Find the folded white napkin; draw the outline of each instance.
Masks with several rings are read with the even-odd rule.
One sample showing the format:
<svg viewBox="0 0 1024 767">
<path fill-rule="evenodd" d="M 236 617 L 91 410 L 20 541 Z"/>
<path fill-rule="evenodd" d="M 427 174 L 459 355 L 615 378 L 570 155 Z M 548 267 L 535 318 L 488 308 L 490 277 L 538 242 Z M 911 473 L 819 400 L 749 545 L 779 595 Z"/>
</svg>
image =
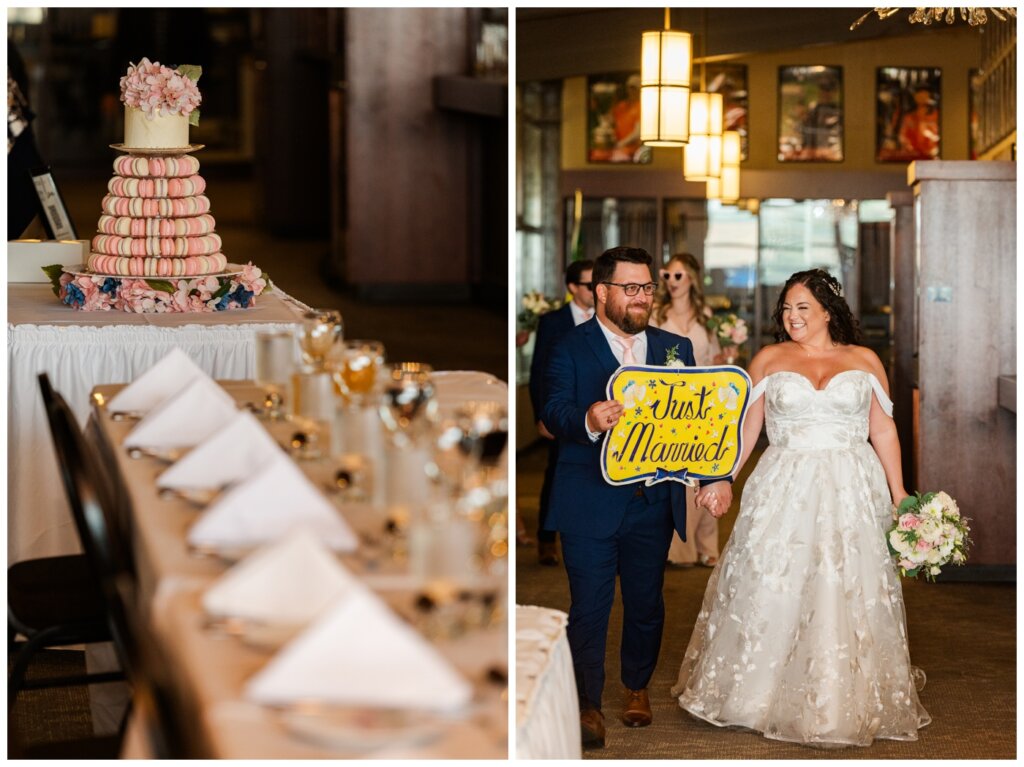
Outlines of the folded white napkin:
<svg viewBox="0 0 1024 767">
<path fill-rule="evenodd" d="M 255 474 L 262 466 L 281 453 L 281 448 L 252 414 L 245 411 L 237 411 L 230 422 L 162 473 L 157 480 L 158 488 L 187 489 L 201 489 L 222 487 L 235 484 Z"/>
<path fill-rule="evenodd" d="M 339 598 L 365 588 L 319 540 L 309 529 L 300 526 L 281 540 L 257 551 L 229 570 L 204 593 L 202 600 L 203 607 L 208 615 L 242 618 L 273 624 L 306 625 Z"/>
<path fill-rule="evenodd" d="M 192 381 L 182 390 L 150 411 L 132 430 L 124 440 L 125 447 L 175 448 L 193 447 L 205 441 L 227 425 L 235 417 L 237 410 L 234 399 L 209 377 L 203 376 Z"/>
<path fill-rule="evenodd" d="M 263 466 L 259 472 L 229 490 L 207 509 L 190 529 L 187 538 L 192 546 L 232 549 L 258 546 L 281 538 L 297 526 L 307 526 L 326 546 L 337 551 L 352 551 L 357 547 L 358 539 L 336 508 L 318 490 L 287 455 L 280 453 Z"/>
<path fill-rule="evenodd" d="M 195 379 L 201 377 L 209 377 L 181 349 L 175 348 L 112 398 L 108 404 L 108 410 L 115 411 L 147 413 L 162 402 L 180 391 Z"/>
<path fill-rule="evenodd" d="M 472 697 L 472 687 L 429 643 L 399 618 L 371 592 L 360 591 L 340 600 L 304 632 L 289 644 L 249 681 L 244 692 L 247 700 L 266 705 L 278 705 L 304 701 L 316 701 L 334 705 L 421 710 L 453 711 L 466 705 Z"/>
</svg>

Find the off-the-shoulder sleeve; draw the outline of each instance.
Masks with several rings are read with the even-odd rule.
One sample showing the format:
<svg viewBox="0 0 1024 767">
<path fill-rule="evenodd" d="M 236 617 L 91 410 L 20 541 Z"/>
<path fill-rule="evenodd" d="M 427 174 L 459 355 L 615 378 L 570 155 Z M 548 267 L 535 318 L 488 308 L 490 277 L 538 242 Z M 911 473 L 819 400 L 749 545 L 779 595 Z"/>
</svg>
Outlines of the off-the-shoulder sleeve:
<svg viewBox="0 0 1024 767">
<path fill-rule="evenodd" d="M 749 405 L 754 402 L 764 394 L 766 388 L 768 377 L 766 376 L 759 381 L 753 388 L 750 393 Z"/>
<path fill-rule="evenodd" d="M 893 404 L 876 376 L 869 374 L 869 379 L 879 404 L 886 415 L 892 418 L 893 414 Z"/>
</svg>

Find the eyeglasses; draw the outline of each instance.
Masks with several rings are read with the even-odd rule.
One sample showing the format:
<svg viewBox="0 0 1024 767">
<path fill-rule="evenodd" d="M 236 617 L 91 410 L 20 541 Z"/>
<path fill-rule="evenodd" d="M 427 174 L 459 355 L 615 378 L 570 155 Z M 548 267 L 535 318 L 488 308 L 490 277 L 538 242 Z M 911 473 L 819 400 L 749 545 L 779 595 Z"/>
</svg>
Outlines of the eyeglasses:
<svg viewBox="0 0 1024 767">
<path fill-rule="evenodd" d="M 592 281 L 590 282 L 580 282 L 574 283 L 582 287 L 584 287 L 590 290 L 593 290 L 593 283 Z"/>
<path fill-rule="evenodd" d="M 681 281 L 685 273 L 681 272 L 671 273 L 667 271 L 663 271 L 660 273 L 663 280 L 668 280 L 673 277 L 675 281 Z"/>
<path fill-rule="evenodd" d="M 656 283 L 650 282 L 644 284 L 632 283 L 619 283 L 606 281 L 601 284 L 618 286 L 623 289 L 626 296 L 636 296 L 642 290 L 646 296 L 652 296 L 656 288 Z"/>
</svg>

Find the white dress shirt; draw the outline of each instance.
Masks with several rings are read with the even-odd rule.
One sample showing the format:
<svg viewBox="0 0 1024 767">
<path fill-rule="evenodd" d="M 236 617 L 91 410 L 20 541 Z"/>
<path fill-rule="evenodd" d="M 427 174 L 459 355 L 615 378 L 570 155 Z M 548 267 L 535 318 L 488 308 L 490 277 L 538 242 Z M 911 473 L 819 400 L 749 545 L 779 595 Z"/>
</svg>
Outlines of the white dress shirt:
<svg viewBox="0 0 1024 767">
<path fill-rule="evenodd" d="M 571 301 L 569 305 L 574 323 L 577 326 L 590 319 L 594 313 L 594 309 L 585 309 L 579 306 L 575 301 Z"/>
<path fill-rule="evenodd" d="M 598 325 L 605 337 L 613 354 L 620 365 L 623 365 L 624 348 L 617 340 L 618 336 L 610 330 L 598 318 Z M 646 364 L 647 354 L 647 342 L 646 331 L 642 331 L 632 336 L 633 340 L 632 351 L 638 365 Z M 591 431 L 585 415 L 585 428 L 591 441 L 596 442 L 603 433 Z"/>
</svg>

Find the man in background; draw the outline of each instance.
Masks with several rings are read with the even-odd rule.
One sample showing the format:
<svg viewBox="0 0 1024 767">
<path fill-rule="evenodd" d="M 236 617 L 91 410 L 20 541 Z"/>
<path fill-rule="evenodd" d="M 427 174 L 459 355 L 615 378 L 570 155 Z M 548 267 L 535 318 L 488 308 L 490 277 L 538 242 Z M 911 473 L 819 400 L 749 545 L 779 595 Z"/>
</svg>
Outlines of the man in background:
<svg viewBox="0 0 1024 767">
<path fill-rule="evenodd" d="M 557 566 L 559 562 L 556 531 L 544 529 L 550 506 L 551 485 L 558 456 L 558 442 L 540 419 L 546 398 L 544 388 L 545 371 L 553 349 L 558 340 L 569 330 L 591 318 L 594 312 L 594 294 L 591 282 L 593 266 L 592 260 L 578 260 L 569 264 L 565 274 L 565 282 L 572 299 L 559 309 L 541 316 L 538 324 L 529 380 L 530 397 L 539 433 L 549 441 L 549 454 L 540 496 L 538 527 L 538 554 L 540 565 Z"/>
</svg>

